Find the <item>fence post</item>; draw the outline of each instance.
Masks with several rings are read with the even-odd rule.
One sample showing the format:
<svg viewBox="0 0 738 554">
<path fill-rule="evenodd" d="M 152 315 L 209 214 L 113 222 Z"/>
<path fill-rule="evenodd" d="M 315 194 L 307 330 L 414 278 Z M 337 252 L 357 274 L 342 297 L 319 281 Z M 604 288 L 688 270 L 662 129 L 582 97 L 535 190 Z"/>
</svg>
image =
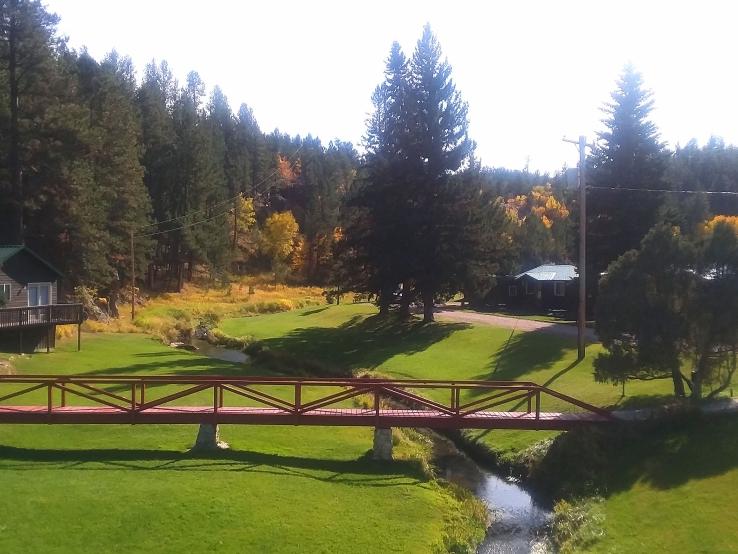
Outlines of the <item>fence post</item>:
<svg viewBox="0 0 738 554">
<path fill-rule="evenodd" d="M 299 414 L 301 410 L 301 385 L 300 381 L 295 383 L 294 398 L 294 402 L 295 414 Z"/>
<path fill-rule="evenodd" d="M 377 387 L 375 386 L 374 394 L 374 398 L 375 418 L 377 425 L 379 421 L 380 409 L 380 404 L 379 391 Z"/>
</svg>

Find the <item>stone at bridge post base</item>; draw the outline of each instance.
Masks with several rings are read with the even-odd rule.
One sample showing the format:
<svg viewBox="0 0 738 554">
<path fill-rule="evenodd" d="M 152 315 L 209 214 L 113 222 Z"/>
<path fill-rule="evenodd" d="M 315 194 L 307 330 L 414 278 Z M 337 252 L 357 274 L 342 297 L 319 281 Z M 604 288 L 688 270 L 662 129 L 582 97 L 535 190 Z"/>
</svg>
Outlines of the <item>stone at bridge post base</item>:
<svg viewBox="0 0 738 554">
<path fill-rule="evenodd" d="M 217 424 L 210 424 L 204 423 L 199 425 L 199 429 L 195 443 L 192 449 L 194 451 L 213 451 L 224 450 L 229 448 L 228 444 L 220 440 L 219 432 L 219 428 Z"/>
<path fill-rule="evenodd" d="M 391 428 L 374 428 L 373 451 L 373 459 L 377 460 L 388 461 L 392 461 L 392 450 L 393 446 L 392 439 L 392 432 Z"/>
</svg>

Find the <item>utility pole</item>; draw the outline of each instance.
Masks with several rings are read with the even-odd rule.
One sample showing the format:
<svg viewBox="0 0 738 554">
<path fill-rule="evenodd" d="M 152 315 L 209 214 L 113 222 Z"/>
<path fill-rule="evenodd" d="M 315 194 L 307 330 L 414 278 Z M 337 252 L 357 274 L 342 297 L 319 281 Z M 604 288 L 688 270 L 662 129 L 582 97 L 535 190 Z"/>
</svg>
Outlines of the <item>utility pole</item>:
<svg viewBox="0 0 738 554">
<path fill-rule="evenodd" d="M 136 298 L 135 293 L 135 259 L 134 240 L 133 229 L 130 232 L 130 244 L 131 266 L 131 321 L 135 320 L 135 302 Z"/>
<path fill-rule="evenodd" d="M 578 299 L 577 334 L 578 358 L 580 362 L 585 356 L 586 343 L 585 339 L 586 331 L 586 165 L 585 161 L 587 144 L 585 136 L 579 136 L 578 141 L 564 138 L 564 141 L 577 145 L 579 152 L 579 168 L 578 175 L 579 197 L 579 240 L 578 273 L 579 284 Z"/>
</svg>

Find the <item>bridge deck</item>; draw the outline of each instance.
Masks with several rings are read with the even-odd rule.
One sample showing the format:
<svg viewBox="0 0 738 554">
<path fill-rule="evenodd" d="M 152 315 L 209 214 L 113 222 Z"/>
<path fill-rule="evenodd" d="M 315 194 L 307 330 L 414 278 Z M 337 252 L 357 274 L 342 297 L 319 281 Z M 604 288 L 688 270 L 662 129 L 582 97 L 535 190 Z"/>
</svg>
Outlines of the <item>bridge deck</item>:
<svg viewBox="0 0 738 554">
<path fill-rule="evenodd" d="M 172 406 L 149 408 L 140 412 L 107 407 L 94 406 L 54 407 L 50 412 L 47 406 L 0 406 L 0 423 L 132 424 L 186 424 L 209 423 L 236 424 L 403 427 L 449 428 L 460 429 L 529 429 L 564 430 L 583 424 L 607 422 L 607 417 L 589 412 L 543 412 L 539 414 L 515 411 L 482 411 L 461 417 L 433 410 L 392 409 L 380 409 L 378 413 L 373 409 L 351 408 L 329 408 L 315 409 L 305 413 L 295 414 L 274 408 L 252 407 L 221 407 L 215 411 L 212 407 L 192 406 Z"/>
</svg>

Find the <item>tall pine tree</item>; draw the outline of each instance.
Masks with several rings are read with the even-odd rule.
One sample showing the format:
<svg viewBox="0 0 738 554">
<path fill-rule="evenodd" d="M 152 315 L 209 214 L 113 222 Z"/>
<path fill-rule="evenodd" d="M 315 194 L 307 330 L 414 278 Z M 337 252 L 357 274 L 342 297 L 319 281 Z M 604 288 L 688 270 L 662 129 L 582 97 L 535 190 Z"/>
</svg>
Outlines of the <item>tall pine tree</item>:
<svg viewBox="0 0 738 554">
<path fill-rule="evenodd" d="M 625 68 L 612 95 L 612 100 L 602 108 L 606 115 L 604 120 L 605 130 L 599 134 L 600 144 L 588 161 L 590 168 L 588 175 L 588 183 L 601 189 L 591 189 L 588 194 L 588 215 L 589 255 L 594 277 L 606 269 L 607 265 L 623 253 L 638 246 L 646 233 L 657 221 L 659 207 L 663 200 L 660 194 L 649 192 L 637 192 L 646 189 L 660 189 L 664 187 L 664 174 L 669 155 L 659 138 L 659 134 L 655 124 L 648 119 L 654 104 L 651 92 L 644 88 L 641 75 L 630 65 Z"/>
</svg>

